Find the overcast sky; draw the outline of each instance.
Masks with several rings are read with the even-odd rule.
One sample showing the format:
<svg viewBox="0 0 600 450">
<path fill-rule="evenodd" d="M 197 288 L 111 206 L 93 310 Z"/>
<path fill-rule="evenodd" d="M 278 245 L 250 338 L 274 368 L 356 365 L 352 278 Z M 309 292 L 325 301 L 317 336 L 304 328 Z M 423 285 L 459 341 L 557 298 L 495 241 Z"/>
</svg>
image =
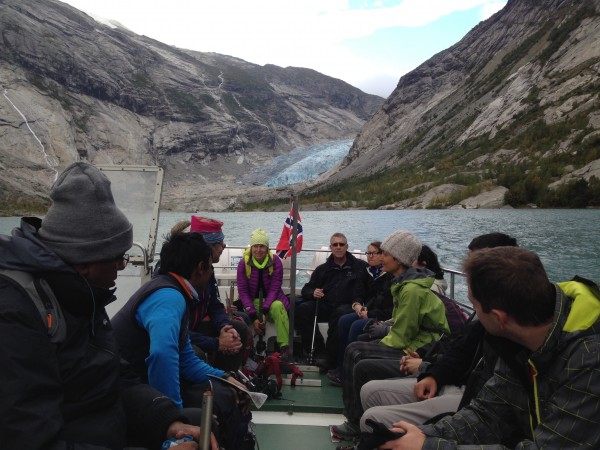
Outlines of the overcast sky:
<svg viewBox="0 0 600 450">
<path fill-rule="evenodd" d="M 507 0 L 213 0 L 65 0 L 71 5 L 92 15 L 118 21 L 132 31 L 178 47 L 234 56 L 259 65 L 270 64 L 311 68 L 327 75 L 344 80 L 366 92 L 386 97 L 392 92 L 401 76 L 415 68 L 435 54 L 459 41 L 471 29 L 506 5 Z"/>
</svg>

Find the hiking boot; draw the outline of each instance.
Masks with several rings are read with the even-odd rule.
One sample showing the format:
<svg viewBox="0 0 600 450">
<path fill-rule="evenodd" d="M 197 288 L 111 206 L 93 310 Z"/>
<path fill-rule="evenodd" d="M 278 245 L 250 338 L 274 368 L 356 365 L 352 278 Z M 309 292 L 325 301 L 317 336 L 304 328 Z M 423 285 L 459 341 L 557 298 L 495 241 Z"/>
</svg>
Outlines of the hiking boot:
<svg viewBox="0 0 600 450">
<path fill-rule="evenodd" d="M 340 377 L 337 376 L 335 371 L 331 372 L 331 371 L 327 373 L 327 377 L 331 386 L 342 387 L 343 383 Z"/>
<path fill-rule="evenodd" d="M 360 436 L 360 428 L 358 424 L 354 424 L 346 420 L 343 424 L 337 426 L 333 426 L 332 429 L 334 435 L 344 440 L 352 440 Z"/>
</svg>

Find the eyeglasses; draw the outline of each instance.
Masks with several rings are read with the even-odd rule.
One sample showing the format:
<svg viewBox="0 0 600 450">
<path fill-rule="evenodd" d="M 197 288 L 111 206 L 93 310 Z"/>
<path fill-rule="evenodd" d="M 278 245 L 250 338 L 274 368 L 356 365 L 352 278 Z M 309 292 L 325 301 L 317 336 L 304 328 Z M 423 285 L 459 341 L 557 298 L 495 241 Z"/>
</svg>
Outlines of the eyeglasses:
<svg viewBox="0 0 600 450">
<path fill-rule="evenodd" d="M 129 254 L 125 254 L 117 256 L 116 257 L 101 261 L 107 263 L 116 262 L 118 263 L 120 267 L 126 267 L 130 259 L 130 258 Z"/>
<path fill-rule="evenodd" d="M 117 258 L 117 261 L 124 267 L 126 267 L 129 262 L 130 258 L 129 254 L 125 254 Z"/>
<path fill-rule="evenodd" d="M 330 246 L 333 247 L 343 247 L 347 245 L 346 243 L 336 242 L 335 243 L 331 243 Z"/>
<path fill-rule="evenodd" d="M 377 255 L 381 255 L 382 253 L 382 251 L 379 251 L 375 252 L 365 252 L 365 255 L 369 256 L 367 257 L 372 257 Z"/>
</svg>

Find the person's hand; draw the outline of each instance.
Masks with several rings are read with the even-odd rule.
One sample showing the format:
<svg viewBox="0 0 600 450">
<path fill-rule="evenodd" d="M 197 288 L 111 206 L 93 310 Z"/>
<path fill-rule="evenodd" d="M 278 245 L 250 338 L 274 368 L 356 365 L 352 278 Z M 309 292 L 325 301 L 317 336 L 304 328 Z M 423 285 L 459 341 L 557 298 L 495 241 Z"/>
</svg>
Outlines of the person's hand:
<svg viewBox="0 0 600 450">
<path fill-rule="evenodd" d="M 417 373 L 422 362 L 422 359 L 419 357 L 414 357 L 409 354 L 401 358 L 400 363 L 400 371 L 406 375 L 411 375 Z"/>
<path fill-rule="evenodd" d="M 389 326 L 384 323 L 386 322 L 376 322 L 370 326 L 368 330 L 369 336 L 373 339 L 381 339 L 387 335 L 389 331 Z"/>
<path fill-rule="evenodd" d="M 425 436 L 421 430 L 416 426 L 404 421 L 401 421 L 393 424 L 391 431 L 396 432 L 403 432 L 407 434 L 395 440 L 389 441 L 378 447 L 379 450 L 421 450 L 425 441 Z"/>
<path fill-rule="evenodd" d="M 437 393 L 438 386 L 436 380 L 431 376 L 427 376 L 416 383 L 414 387 L 414 394 L 418 400 L 424 400 L 435 397 Z"/>
<path fill-rule="evenodd" d="M 225 331 L 230 333 L 234 338 L 240 338 L 239 334 L 235 328 L 231 325 L 225 325 L 221 330 L 221 331 Z"/>
<path fill-rule="evenodd" d="M 167 430 L 167 439 L 176 438 L 182 438 L 185 434 L 193 437 L 195 441 L 198 441 L 200 437 L 200 427 L 184 423 L 180 421 L 173 421 Z"/>
<path fill-rule="evenodd" d="M 316 288 L 313 293 L 313 297 L 319 299 L 319 298 L 323 298 L 325 294 L 324 293 L 323 289 L 319 288 Z"/>
<path fill-rule="evenodd" d="M 225 325 L 221 330 L 219 336 L 219 346 L 218 350 L 224 353 L 236 353 L 242 348 L 242 343 L 238 333 L 231 325 Z"/>
<path fill-rule="evenodd" d="M 258 319 L 253 320 L 253 325 L 255 333 L 256 334 L 261 336 L 264 335 L 264 331 L 266 327 L 266 318 L 264 315 L 262 321 Z"/>
<path fill-rule="evenodd" d="M 262 336 L 264 332 L 261 326 L 261 322 L 257 319 L 256 318 L 253 322 L 253 324 L 254 330 L 256 335 Z"/>
<path fill-rule="evenodd" d="M 236 305 L 232 303 L 230 306 L 231 312 L 237 312 L 238 310 L 237 306 Z"/>
<path fill-rule="evenodd" d="M 178 439 L 182 438 L 186 435 L 192 436 L 194 440 L 182 443 L 170 448 L 176 448 L 182 450 L 197 450 L 201 431 L 200 427 L 183 423 L 179 421 L 174 421 L 169 427 L 167 431 L 167 439 L 175 438 Z M 211 432 L 211 450 L 219 450 L 219 448 L 215 435 Z"/>
</svg>

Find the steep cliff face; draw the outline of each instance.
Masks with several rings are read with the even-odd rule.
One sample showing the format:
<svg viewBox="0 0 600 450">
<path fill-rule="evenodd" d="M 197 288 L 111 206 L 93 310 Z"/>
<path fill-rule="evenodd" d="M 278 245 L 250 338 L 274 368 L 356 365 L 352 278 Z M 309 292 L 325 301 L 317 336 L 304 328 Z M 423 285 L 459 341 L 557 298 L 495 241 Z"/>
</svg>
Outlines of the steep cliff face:
<svg viewBox="0 0 600 450">
<path fill-rule="evenodd" d="M 167 168 L 165 202 L 190 194 L 187 206 L 194 206 L 191 187 L 204 182 L 232 182 L 240 175 L 284 152 L 323 141 L 353 137 L 384 101 L 380 97 L 365 94 L 348 84 L 308 69 L 259 66 L 228 56 L 177 49 L 122 29 L 105 26 L 65 4 L 54 0 L 4 0 L 0 5 L 0 165 L 4 169 L 0 175 L 1 203 L 21 201 L 24 207 L 43 199 L 56 172 L 81 156 L 95 163 L 142 164 L 159 164 Z"/>
<path fill-rule="evenodd" d="M 558 154 L 571 152 L 574 143 L 588 142 L 592 148 L 598 140 L 600 125 L 600 2 L 596 0 L 510 0 L 505 8 L 473 29 L 459 43 L 436 55 L 400 79 L 397 87 L 381 108 L 362 129 L 344 162 L 328 174 L 325 183 L 337 182 L 359 175 L 379 173 L 389 168 L 410 167 L 425 174 L 424 179 L 451 167 L 454 174 L 493 169 L 494 165 L 527 161 L 547 161 Z M 572 129 L 572 133 L 556 133 L 556 137 L 548 136 L 560 127 Z M 543 150 L 530 144 L 547 139 Z M 579 166 L 589 163 L 589 159 L 578 159 Z M 535 126 L 541 130 L 536 136 Z"/>
</svg>

